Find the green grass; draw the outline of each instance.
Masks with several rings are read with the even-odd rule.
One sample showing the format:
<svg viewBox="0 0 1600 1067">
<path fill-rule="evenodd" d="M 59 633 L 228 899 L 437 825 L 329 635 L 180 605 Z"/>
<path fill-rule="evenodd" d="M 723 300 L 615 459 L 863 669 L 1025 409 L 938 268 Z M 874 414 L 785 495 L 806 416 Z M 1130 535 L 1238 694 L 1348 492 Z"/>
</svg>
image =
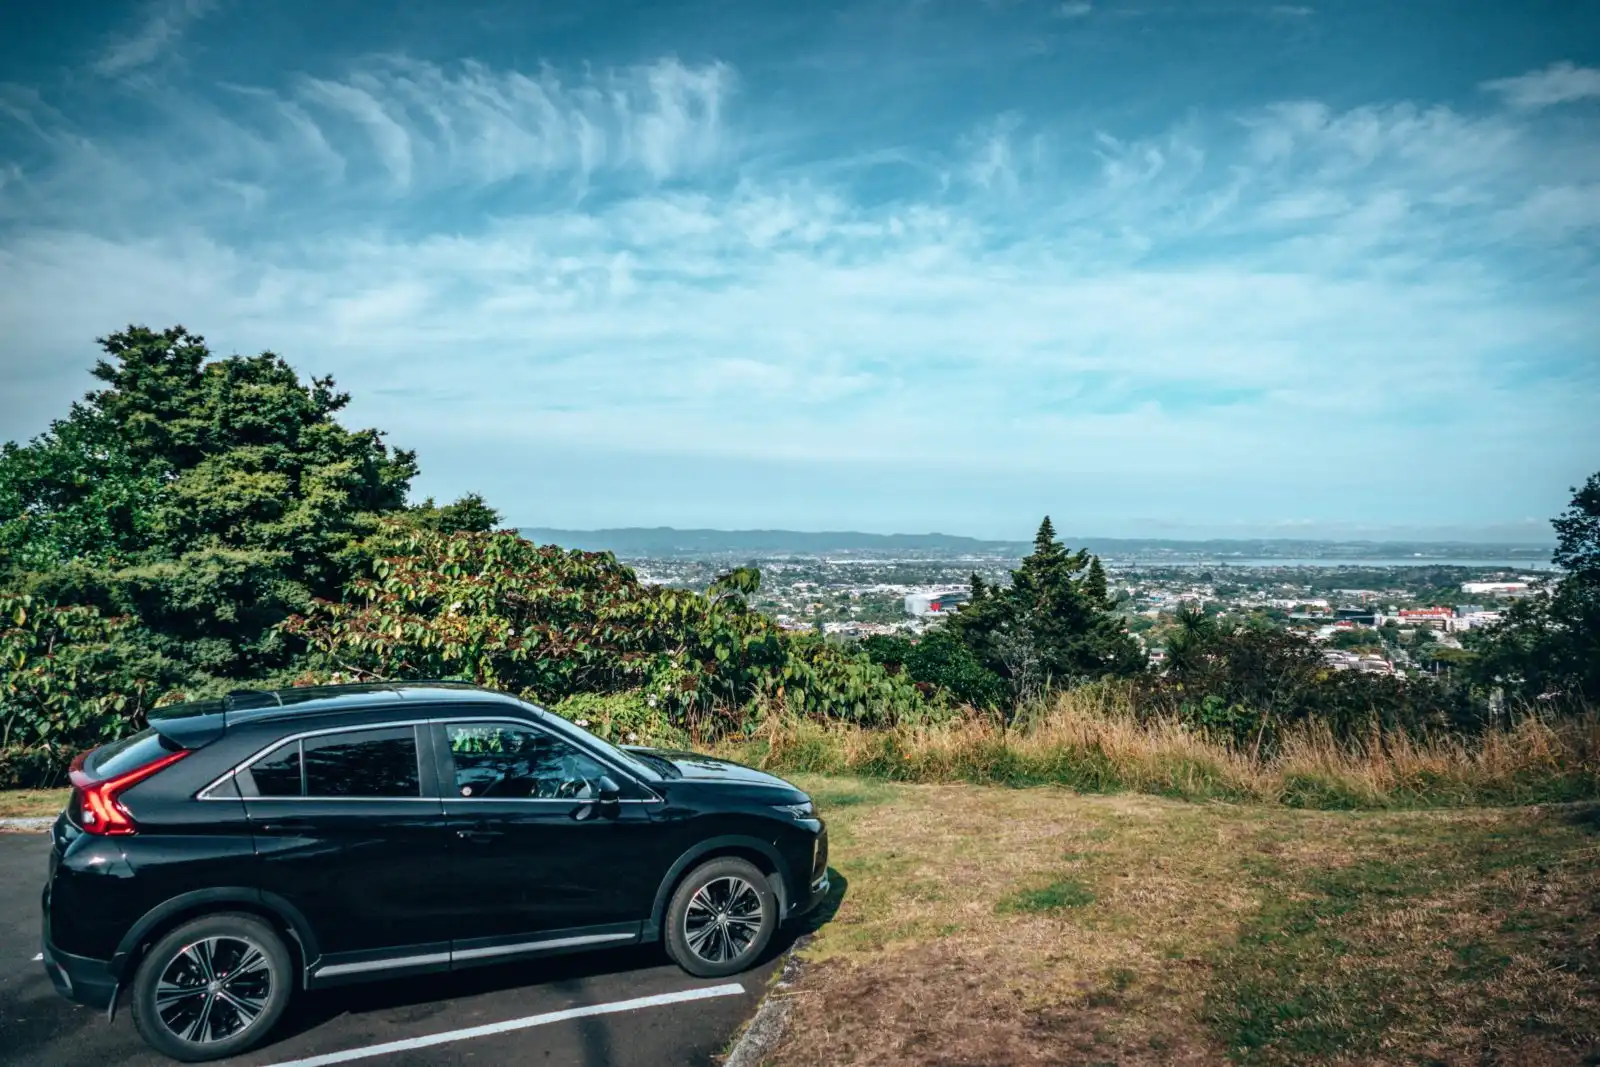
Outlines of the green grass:
<svg viewBox="0 0 1600 1067">
<path fill-rule="evenodd" d="M 0 791 L 0 817 L 52 817 L 60 813 L 65 806 L 70 790 L 66 789 L 20 789 Z"/>
<path fill-rule="evenodd" d="M 1562 1014 L 1560 1001 L 1570 999 L 1538 976 L 1555 941 L 1577 935 L 1578 920 L 1560 909 L 1588 896 L 1594 880 L 1593 862 L 1578 867 L 1571 861 L 1585 849 L 1570 820 L 1549 820 L 1515 829 L 1421 823 L 1371 839 L 1369 847 L 1389 854 L 1381 859 L 1370 855 L 1335 869 L 1289 871 L 1267 863 L 1254 866 L 1264 885 L 1263 904 L 1234 939 L 1211 956 L 1215 975 L 1202 1012 L 1238 1064 L 1283 1065 L 1351 1057 L 1378 1057 L 1396 1030 L 1405 1030 L 1421 1045 L 1443 1042 L 1462 1020 L 1487 1021 L 1511 1043 L 1528 1038 Z M 1548 883 L 1539 891 L 1548 907 L 1508 909 L 1530 878 Z M 1600 958 L 1579 962 L 1591 976 Z"/>
<path fill-rule="evenodd" d="M 1010 912 L 1049 912 L 1088 906 L 1096 901 L 1096 897 L 1093 891 L 1076 879 L 1069 878 L 1054 881 L 1044 887 L 1021 891 L 1004 898 L 997 903 L 996 911 L 1002 914 Z"/>
<path fill-rule="evenodd" d="M 775 1059 L 777 1067 L 872 1063 L 884 1067 L 940 1062 L 1025 1064 L 1114 1062 L 1127 1067 L 1183 1062 L 1268 1067 L 1483 1063 L 1535 1067 L 1600 1061 L 1600 806 L 1465 809 L 1450 811 L 1299 810 L 1275 805 L 1196 804 L 1135 795 L 1081 795 L 1057 788 L 1021 789 L 801 776 L 829 823 L 837 898 L 804 954 L 810 962 L 794 991 L 795 1023 Z"/>
</svg>

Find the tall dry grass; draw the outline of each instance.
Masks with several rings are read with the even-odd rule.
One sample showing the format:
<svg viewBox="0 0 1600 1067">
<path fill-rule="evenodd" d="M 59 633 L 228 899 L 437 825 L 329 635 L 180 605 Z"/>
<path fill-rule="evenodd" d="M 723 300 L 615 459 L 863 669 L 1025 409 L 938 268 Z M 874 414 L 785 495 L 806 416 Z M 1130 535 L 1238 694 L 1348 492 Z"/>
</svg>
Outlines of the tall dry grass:
<svg viewBox="0 0 1600 1067">
<path fill-rule="evenodd" d="M 773 716 L 751 739 L 719 746 L 734 757 L 774 771 L 841 773 L 919 782 L 963 781 L 1013 785 L 1057 784 L 1085 792 L 1142 792 L 1187 798 L 1269 802 L 1301 807 L 1348 808 L 1563 802 L 1600 798 L 1600 715 L 1592 713 L 1555 719 L 1526 714 L 1513 724 L 1470 736 L 1420 736 L 1376 731 L 1358 740 L 1338 740 L 1324 727 L 1306 727 L 1290 732 L 1272 755 L 1257 759 L 1172 719 L 1138 720 L 1117 693 L 1089 690 L 1063 693 L 1049 704 L 1029 709 L 1012 727 L 976 715 L 945 725 L 871 729 Z"/>
</svg>

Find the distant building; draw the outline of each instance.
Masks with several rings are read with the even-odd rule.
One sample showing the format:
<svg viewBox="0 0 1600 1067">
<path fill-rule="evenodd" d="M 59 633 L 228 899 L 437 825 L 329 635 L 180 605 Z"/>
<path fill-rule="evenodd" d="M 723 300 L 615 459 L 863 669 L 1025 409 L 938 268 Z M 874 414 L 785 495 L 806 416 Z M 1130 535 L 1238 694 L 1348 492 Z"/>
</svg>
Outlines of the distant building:
<svg viewBox="0 0 1600 1067">
<path fill-rule="evenodd" d="M 1396 615 L 1400 626 L 1426 626 L 1439 629 L 1450 629 L 1454 626 L 1455 613 L 1451 607 L 1431 607 L 1414 609 L 1400 609 Z"/>
<path fill-rule="evenodd" d="M 1504 596 L 1517 596 L 1526 595 L 1530 589 L 1529 583 L 1525 581 L 1487 581 L 1483 582 L 1463 582 L 1461 588 L 1464 593 L 1485 595 Z"/>
<path fill-rule="evenodd" d="M 943 592 L 911 594 L 905 597 L 904 606 L 907 614 L 919 618 L 954 614 L 963 605 L 970 601 L 970 593 L 961 589 Z"/>
<path fill-rule="evenodd" d="M 1350 608 L 1338 608 L 1335 613 L 1338 620 L 1361 626 L 1373 627 L 1377 625 L 1377 615 L 1372 609 Z"/>
</svg>

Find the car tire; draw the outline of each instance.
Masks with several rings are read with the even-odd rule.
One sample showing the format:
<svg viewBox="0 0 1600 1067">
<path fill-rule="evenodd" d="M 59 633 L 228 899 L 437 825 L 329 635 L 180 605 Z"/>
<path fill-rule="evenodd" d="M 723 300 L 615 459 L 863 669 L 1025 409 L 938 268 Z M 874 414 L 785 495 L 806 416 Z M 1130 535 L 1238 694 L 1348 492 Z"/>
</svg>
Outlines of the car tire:
<svg viewBox="0 0 1600 1067">
<path fill-rule="evenodd" d="M 235 1055 L 255 1045 L 271 1031 L 287 1005 L 293 982 L 293 960 L 282 940 L 269 924 L 249 914 L 225 913 L 205 916 L 180 925 L 159 939 L 142 958 L 130 989 L 131 1011 L 136 1029 L 149 1046 L 169 1057 L 184 1062 L 200 1062 Z"/>
<path fill-rule="evenodd" d="M 723 977 L 745 970 L 759 960 L 778 926 L 778 902 L 764 874 L 750 862 L 732 856 L 705 862 L 684 878 L 671 897 L 664 920 L 664 942 L 669 956 L 687 972 L 698 977 Z"/>
</svg>

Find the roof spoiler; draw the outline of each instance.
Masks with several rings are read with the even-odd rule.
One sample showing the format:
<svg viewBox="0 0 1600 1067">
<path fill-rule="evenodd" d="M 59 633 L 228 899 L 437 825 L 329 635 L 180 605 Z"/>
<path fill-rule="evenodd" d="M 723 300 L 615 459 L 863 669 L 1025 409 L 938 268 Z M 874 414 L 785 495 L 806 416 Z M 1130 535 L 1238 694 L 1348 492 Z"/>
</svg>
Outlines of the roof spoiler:
<svg viewBox="0 0 1600 1067">
<path fill-rule="evenodd" d="M 270 691 L 242 689 L 232 691 L 220 700 L 206 700 L 153 709 L 148 716 L 149 725 L 172 742 L 186 749 L 202 748 L 218 739 L 226 731 L 229 713 L 249 708 L 275 706 L 283 703 Z"/>
</svg>

